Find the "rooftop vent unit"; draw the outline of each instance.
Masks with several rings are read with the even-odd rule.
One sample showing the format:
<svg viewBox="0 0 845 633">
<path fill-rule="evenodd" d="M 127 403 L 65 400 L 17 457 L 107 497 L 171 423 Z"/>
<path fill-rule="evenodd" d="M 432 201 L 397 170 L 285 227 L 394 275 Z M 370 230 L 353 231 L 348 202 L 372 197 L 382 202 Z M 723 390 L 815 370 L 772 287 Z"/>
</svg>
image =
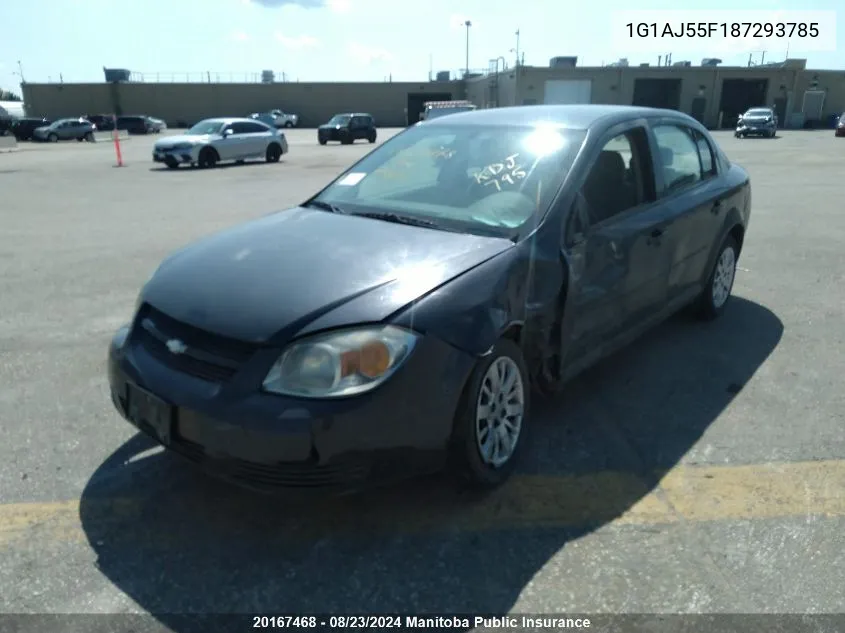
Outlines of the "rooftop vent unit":
<svg viewBox="0 0 845 633">
<path fill-rule="evenodd" d="M 551 68 L 569 68 L 576 67 L 578 56 L 559 56 L 551 58 L 549 66 Z"/>
<path fill-rule="evenodd" d="M 267 84 L 274 83 L 275 79 L 274 71 L 270 70 L 264 70 L 261 74 L 261 82 Z"/>
<path fill-rule="evenodd" d="M 675 62 L 671 65 L 674 67 L 691 67 L 691 62 L 689 61 L 678 61 L 680 62 Z"/>
<path fill-rule="evenodd" d="M 640 62 L 639 67 L 649 67 L 650 65 L 651 64 L 647 62 L 645 63 L 641 63 Z"/>
<path fill-rule="evenodd" d="M 127 69 L 104 68 L 103 68 L 105 79 L 105 81 L 111 83 L 126 82 L 130 81 L 131 72 Z"/>
<path fill-rule="evenodd" d="M 451 73 L 448 69 L 443 71 L 438 71 L 436 74 L 436 81 L 441 82 L 449 82 L 451 77 Z"/>
<path fill-rule="evenodd" d="M 709 67 L 717 66 L 722 63 L 722 60 L 717 58 L 706 58 L 701 61 L 701 66 L 711 66 Z"/>
</svg>

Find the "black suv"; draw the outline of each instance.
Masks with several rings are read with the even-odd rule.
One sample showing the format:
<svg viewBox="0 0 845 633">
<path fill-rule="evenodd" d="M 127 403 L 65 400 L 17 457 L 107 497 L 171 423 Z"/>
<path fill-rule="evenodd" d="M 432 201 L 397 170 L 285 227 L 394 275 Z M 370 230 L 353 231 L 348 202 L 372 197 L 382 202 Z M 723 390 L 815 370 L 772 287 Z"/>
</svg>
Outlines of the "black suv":
<svg viewBox="0 0 845 633">
<path fill-rule="evenodd" d="M 31 140 L 33 135 L 34 130 L 40 127 L 49 126 L 53 121 L 43 118 L 26 117 L 18 119 L 12 121 L 11 130 L 17 140 L 20 141 Z"/>
<path fill-rule="evenodd" d="M 121 116 L 117 118 L 117 130 L 125 131 L 131 134 L 148 134 L 154 131 L 154 126 L 147 116 L 143 115 L 134 115 L 130 116 Z"/>
<path fill-rule="evenodd" d="M 98 131 L 110 131 L 114 129 L 114 119 L 112 115 L 106 114 L 92 114 L 83 116 L 95 125 Z"/>
<path fill-rule="evenodd" d="M 334 115 L 329 121 L 318 128 L 318 142 L 323 146 L 329 141 L 338 141 L 342 144 L 351 144 L 358 139 L 365 139 L 372 143 L 376 142 L 377 134 L 375 122 L 371 115 L 364 113 L 345 113 Z"/>
</svg>

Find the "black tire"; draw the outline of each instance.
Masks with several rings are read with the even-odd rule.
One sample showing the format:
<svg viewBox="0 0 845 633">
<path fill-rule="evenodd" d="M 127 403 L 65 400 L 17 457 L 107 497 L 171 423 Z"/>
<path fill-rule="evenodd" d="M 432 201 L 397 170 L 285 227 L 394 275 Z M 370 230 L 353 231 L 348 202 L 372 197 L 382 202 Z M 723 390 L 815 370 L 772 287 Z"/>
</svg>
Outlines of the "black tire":
<svg viewBox="0 0 845 633">
<path fill-rule="evenodd" d="M 90 142 L 94 142 L 95 138 L 94 137 L 93 132 L 89 132 L 85 134 L 84 139 L 85 141 Z"/>
<path fill-rule="evenodd" d="M 266 154 L 265 153 L 266 162 L 271 163 L 278 163 L 282 155 L 282 149 L 278 144 L 274 143 L 267 147 Z"/>
<path fill-rule="evenodd" d="M 699 298 L 696 307 L 698 316 L 702 319 L 708 321 L 718 318 L 724 311 L 730 299 L 731 293 L 735 279 L 736 269 L 739 253 L 739 246 L 734 236 L 728 235 L 725 239 L 720 249 L 704 290 Z M 726 267 L 730 269 L 729 278 L 725 276 Z M 732 263 L 728 264 L 723 258 L 732 259 Z M 724 255 L 728 250 L 732 251 L 733 255 Z M 727 293 L 724 292 L 724 285 L 727 281 Z M 715 292 L 714 289 L 721 287 L 721 292 Z"/>
<path fill-rule="evenodd" d="M 469 379 L 462 396 L 455 416 L 451 450 L 451 467 L 461 483 L 477 489 L 492 489 L 504 483 L 511 475 L 526 442 L 526 428 L 529 422 L 531 390 L 528 371 L 519 346 L 511 340 L 501 339 L 494 347 L 492 353 L 479 360 Z M 477 414 L 482 398 L 482 390 L 488 377 L 486 372 L 501 360 L 512 369 L 517 367 L 521 385 L 523 408 L 519 429 L 516 434 L 515 445 L 507 461 L 497 465 L 486 462 L 482 456 L 479 440 L 480 434 Z M 504 405 L 502 399 L 497 399 L 491 410 Z M 496 431 L 488 430 L 488 437 Z"/>
<path fill-rule="evenodd" d="M 319 144 L 324 146 L 325 145 L 327 144 L 327 140 L 323 138 L 318 138 L 318 140 Z"/>
<path fill-rule="evenodd" d="M 369 143 L 373 144 L 374 143 L 375 143 L 377 139 L 376 134 L 371 134 L 368 138 Z"/>
<path fill-rule="evenodd" d="M 54 143 L 59 141 L 58 137 L 55 133 L 51 133 L 47 138 L 48 141 Z"/>
<path fill-rule="evenodd" d="M 286 128 L 292 128 L 293 126 L 292 122 L 288 121 L 284 124 L 285 129 Z"/>
<path fill-rule="evenodd" d="M 217 152 L 213 148 L 207 147 L 200 151 L 198 163 L 200 168 L 206 169 L 215 167 L 219 159 Z"/>
<path fill-rule="evenodd" d="M 167 168 L 170 169 L 176 169 L 179 167 L 179 163 L 178 163 L 174 161 L 171 161 L 166 163 Z"/>
<path fill-rule="evenodd" d="M 78 142 L 82 142 L 86 139 L 83 137 L 80 137 L 76 139 Z"/>
</svg>

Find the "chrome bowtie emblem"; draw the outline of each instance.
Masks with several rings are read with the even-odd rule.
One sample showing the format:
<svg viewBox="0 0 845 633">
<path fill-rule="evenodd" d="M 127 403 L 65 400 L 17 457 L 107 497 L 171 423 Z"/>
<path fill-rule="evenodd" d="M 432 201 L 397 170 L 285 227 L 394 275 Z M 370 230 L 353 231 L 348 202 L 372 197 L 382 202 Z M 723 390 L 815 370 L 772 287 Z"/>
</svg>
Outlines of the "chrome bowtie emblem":
<svg viewBox="0 0 845 633">
<path fill-rule="evenodd" d="M 174 354 L 180 354 L 184 353 L 187 349 L 187 345 L 181 341 L 176 339 L 172 339 L 167 341 L 165 345 L 170 352 Z"/>
</svg>

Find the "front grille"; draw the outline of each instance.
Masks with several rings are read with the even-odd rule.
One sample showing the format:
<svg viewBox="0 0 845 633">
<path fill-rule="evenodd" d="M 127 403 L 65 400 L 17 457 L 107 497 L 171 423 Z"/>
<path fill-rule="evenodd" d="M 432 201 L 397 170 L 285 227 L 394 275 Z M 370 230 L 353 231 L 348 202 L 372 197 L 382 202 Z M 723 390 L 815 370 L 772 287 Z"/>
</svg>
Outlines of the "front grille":
<svg viewBox="0 0 845 633">
<path fill-rule="evenodd" d="M 356 460 L 346 460 L 340 463 L 329 465 L 319 465 L 313 462 L 262 464 L 239 459 L 220 459 L 208 456 L 202 446 L 175 435 L 170 448 L 196 464 L 204 467 L 213 474 L 261 488 L 275 489 L 282 488 L 340 488 L 354 485 L 367 479 L 371 469 L 367 462 Z"/>
<path fill-rule="evenodd" d="M 163 364 L 175 370 L 212 382 L 224 382 L 230 379 L 251 357 L 259 349 L 258 345 L 237 340 L 211 333 L 176 320 L 146 304 L 139 310 L 132 336 L 133 342 Z M 180 341 L 184 346 L 180 353 L 175 353 L 168 348 L 168 342 Z"/>
</svg>

